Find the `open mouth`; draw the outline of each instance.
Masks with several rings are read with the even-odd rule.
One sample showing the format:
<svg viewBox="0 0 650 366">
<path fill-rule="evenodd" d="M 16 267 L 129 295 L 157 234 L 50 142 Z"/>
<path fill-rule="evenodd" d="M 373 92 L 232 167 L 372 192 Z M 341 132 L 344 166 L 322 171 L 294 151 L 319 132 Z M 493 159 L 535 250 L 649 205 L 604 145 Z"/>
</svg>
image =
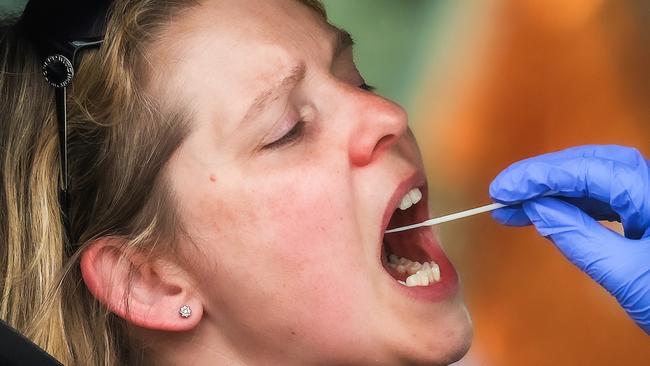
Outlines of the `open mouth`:
<svg viewBox="0 0 650 366">
<path fill-rule="evenodd" d="M 402 285 L 409 287 L 424 286 L 433 286 L 441 280 L 441 274 L 440 267 L 432 257 L 431 251 L 422 232 L 425 228 L 387 234 L 383 235 L 381 260 L 383 266 L 390 275 Z M 387 226 L 388 229 L 416 223 L 428 219 L 427 195 L 426 186 L 411 188 L 401 199 L 391 216 Z"/>
</svg>

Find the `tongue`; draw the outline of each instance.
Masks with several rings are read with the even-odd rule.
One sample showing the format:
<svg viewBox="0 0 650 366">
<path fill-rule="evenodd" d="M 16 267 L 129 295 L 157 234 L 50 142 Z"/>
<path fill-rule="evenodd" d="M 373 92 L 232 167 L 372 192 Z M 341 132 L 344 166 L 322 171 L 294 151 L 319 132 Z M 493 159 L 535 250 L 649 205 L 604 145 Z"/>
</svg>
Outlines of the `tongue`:
<svg viewBox="0 0 650 366">
<path fill-rule="evenodd" d="M 391 254 L 396 256 L 405 258 L 411 261 L 423 264 L 432 260 L 424 249 L 423 244 L 422 231 L 427 229 L 417 229 L 413 230 L 384 234 L 383 243 L 385 257 L 384 266 L 389 273 L 395 278 L 399 280 L 405 280 L 408 274 L 400 273 L 394 268 L 388 265 L 388 259 Z M 417 221 L 417 215 L 418 209 L 422 209 L 419 205 L 415 205 L 406 210 L 396 209 L 391 217 L 388 228 L 393 228 L 411 224 Z"/>
<path fill-rule="evenodd" d="M 384 234 L 384 246 L 389 255 L 392 254 L 422 263 L 429 261 L 430 259 L 422 247 L 421 243 L 420 230 L 412 230 L 393 233 L 388 234 Z M 388 225 L 388 228 L 393 228 L 408 225 L 416 222 L 416 214 L 417 206 L 414 206 L 404 211 L 398 208 L 394 212 Z"/>
<path fill-rule="evenodd" d="M 385 235 L 383 243 L 385 250 L 388 255 L 393 254 L 399 257 L 403 257 L 415 262 L 421 262 L 419 263 L 429 262 L 431 259 L 422 247 L 421 239 L 421 235 L 418 230 L 412 230 L 408 231 L 395 233 Z"/>
</svg>

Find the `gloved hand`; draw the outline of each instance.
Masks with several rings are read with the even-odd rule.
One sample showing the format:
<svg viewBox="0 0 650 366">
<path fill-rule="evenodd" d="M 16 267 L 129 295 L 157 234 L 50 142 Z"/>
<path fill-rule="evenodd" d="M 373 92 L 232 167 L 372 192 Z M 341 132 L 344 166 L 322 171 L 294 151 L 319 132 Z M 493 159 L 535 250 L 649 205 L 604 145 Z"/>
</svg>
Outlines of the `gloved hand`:
<svg viewBox="0 0 650 366">
<path fill-rule="evenodd" d="M 625 310 L 646 333 L 650 334 L 650 166 L 636 149 L 618 146 L 591 146 L 578 147 L 535 157 L 515 163 L 500 173 L 490 185 L 489 193 L 493 200 L 506 204 L 522 201 L 520 205 L 500 209 L 493 212 L 493 217 L 502 224 L 516 226 L 534 224 L 541 235 L 550 239 L 571 262 L 587 274 L 614 296 Z M 621 221 L 625 237 L 600 224 L 596 220 Z"/>
</svg>

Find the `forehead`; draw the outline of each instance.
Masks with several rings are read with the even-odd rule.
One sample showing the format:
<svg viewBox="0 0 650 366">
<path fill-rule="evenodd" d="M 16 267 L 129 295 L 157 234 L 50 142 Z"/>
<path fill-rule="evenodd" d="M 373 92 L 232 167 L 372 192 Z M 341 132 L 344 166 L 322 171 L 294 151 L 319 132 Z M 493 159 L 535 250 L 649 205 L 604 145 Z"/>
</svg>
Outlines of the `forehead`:
<svg viewBox="0 0 650 366">
<path fill-rule="evenodd" d="M 222 30 L 227 29 L 236 31 L 231 35 L 252 36 L 263 36 L 271 38 L 292 30 L 305 30 L 326 27 L 326 21 L 322 16 L 304 2 L 299 0 L 204 0 L 199 7 L 194 8 L 185 15 L 172 20 L 178 24 L 178 28 L 185 33 L 200 34 L 199 30 L 207 28 L 215 30 Z"/>
<path fill-rule="evenodd" d="M 210 119 L 232 120 L 242 113 L 243 105 L 256 92 L 276 82 L 282 73 L 301 63 L 327 65 L 336 34 L 335 28 L 328 24 L 318 12 L 296 0 L 239 0 L 235 1 L 217 0 L 206 0 L 201 5 L 174 19 L 161 39 L 153 49 L 152 65 L 160 81 L 159 88 L 190 101 L 196 113 Z M 229 103 L 214 103 L 225 100 Z M 212 105 L 209 111 L 205 105 Z"/>
</svg>

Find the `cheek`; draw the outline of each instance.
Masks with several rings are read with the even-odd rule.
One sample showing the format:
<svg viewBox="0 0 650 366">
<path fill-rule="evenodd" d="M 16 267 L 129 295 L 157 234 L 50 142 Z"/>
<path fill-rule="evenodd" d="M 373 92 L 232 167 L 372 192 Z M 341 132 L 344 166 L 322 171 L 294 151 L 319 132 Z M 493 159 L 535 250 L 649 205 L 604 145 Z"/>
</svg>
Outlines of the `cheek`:
<svg viewBox="0 0 650 366">
<path fill-rule="evenodd" d="M 227 181 L 219 176 L 211 192 L 192 193 L 195 203 L 188 208 L 202 257 L 206 259 L 206 265 L 194 268 L 200 283 L 211 283 L 211 286 L 201 286 L 212 305 L 220 307 L 215 313 L 226 314 L 234 321 L 244 323 L 256 318 L 254 327 L 272 332 L 285 328 L 285 334 L 308 332 L 313 337 L 332 328 L 332 323 L 345 327 L 360 313 L 359 292 L 369 290 L 368 280 L 354 275 L 365 263 L 351 200 L 350 188 L 341 183 L 348 181 L 342 177 L 335 177 L 335 170 L 320 169 L 293 175 L 272 176 L 244 181 L 228 193 Z M 251 313 L 265 315 L 251 317 Z"/>
<path fill-rule="evenodd" d="M 269 269 L 268 286 L 278 297 L 279 302 L 269 305 L 278 313 L 291 314 L 289 320 L 277 326 L 289 328 L 300 337 L 308 337 L 324 348 L 340 349 L 340 342 L 346 342 L 343 334 L 358 339 L 360 328 L 358 322 L 372 305 L 363 302 L 371 297 L 371 289 L 363 271 L 365 262 L 351 207 L 347 207 L 345 199 L 335 200 L 336 192 L 327 191 L 320 185 L 311 185 L 312 189 L 299 192 L 293 191 L 291 199 L 274 199 L 269 201 L 268 226 L 263 230 L 268 238 L 267 258 L 261 266 Z"/>
<path fill-rule="evenodd" d="M 264 290 L 273 296 L 254 300 L 264 304 L 269 319 L 276 319 L 268 326 L 291 328 L 293 332 L 318 338 L 320 342 L 338 342 L 339 337 L 332 337 L 325 334 L 335 328 L 347 334 L 354 334 L 354 319 L 361 319 L 362 310 L 367 311 L 369 305 L 359 303 L 360 299 L 369 299 L 369 282 L 363 275 L 353 276 L 361 271 L 365 262 L 352 204 L 347 198 L 350 188 L 333 184 L 347 181 L 338 177 L 320 175 L 316 172 L 306 172 L 300 177 L 283 177 L 282 181 L 269 181 L 267 187 L 279 187 L 258 192 L 254 212 L 248 213 L 256 220 L 254 232 L 247 232 L 241 245 L 249 248 L 249 256 L 255 256 L 255 268 L 265 274 Z M 253 285 L 248 289 L 252 295 L 258 291 Z M 306 181 L 305 176 L 313 178 Z M 289 186 L 286 182 L 295 183 Z"/>
<path fill-rule="evenodd" d="M 309 183 L 298 183 L 290 187 L 285 191 L 268 194 L 268 199 L 259 204 L 266 207 L 260 219 L 264 222 L 263 232 L 269 245 L 267 252 L 273 260 L 280 260 L 284 267 L 290 270 L 286 274 L 293 277 L 296 286 L 304 286 L 303 290 L 309 290 L 317 287 L 321 290 L 336 288 L 341 292 L 341 285 L 348 273 L 361 264 L 362 249 L 351 202 L 346 198 L 349 194 L 344 188 L 332 185 L 318 184 L 313 180 Z"/>
</svg>

